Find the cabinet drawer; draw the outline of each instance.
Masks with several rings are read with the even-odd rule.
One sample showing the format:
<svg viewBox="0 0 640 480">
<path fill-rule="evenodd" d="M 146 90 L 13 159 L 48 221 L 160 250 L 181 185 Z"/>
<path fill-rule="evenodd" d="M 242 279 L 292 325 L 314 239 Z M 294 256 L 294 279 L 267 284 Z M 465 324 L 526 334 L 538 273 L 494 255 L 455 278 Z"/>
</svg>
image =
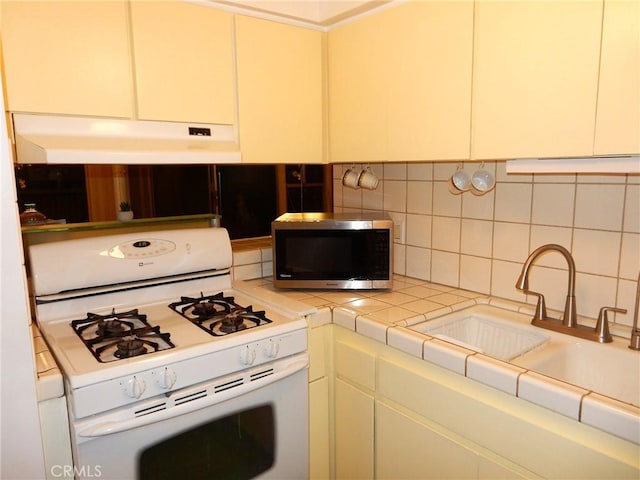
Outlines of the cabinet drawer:
<svg viewBox="0 0 640 480">
<path fill-rule="evenodd" d="M 375 356 L 366 351 L 347 344 L 341 341 L 337 341 L 335 345 L 335 367 L 337 375 L 356 383 L 366 388 L 373 390 L 375 389 Z"/>
</svg>

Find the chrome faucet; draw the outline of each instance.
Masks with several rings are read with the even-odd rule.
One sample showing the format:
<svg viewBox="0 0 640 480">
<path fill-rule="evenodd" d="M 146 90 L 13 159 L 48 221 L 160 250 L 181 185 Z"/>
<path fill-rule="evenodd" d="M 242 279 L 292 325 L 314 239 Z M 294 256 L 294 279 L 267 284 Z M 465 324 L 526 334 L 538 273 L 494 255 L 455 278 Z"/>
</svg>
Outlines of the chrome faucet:
<svg viewBox="0 0 640 480">
<path fill-rule="evenodd" d="M 552 320 L 546 314 L 546 310 L 543 295 L 529 290 L 528 281 L 529 271 L 534 261 L 542 254 L 552 251 L 556 251 L 562 254 L 566 260 L 568 265 L 568 287 L 562 324 L 567 327 L 575 327 L 577 324 L 577 313 L 575 295 L 575 279 L 576 269 L 574 260 L 570 253 L 565 247 L 555 244 L 547 244 L 539 247 L 531 253 L 525 262 L 521 273 L 516 284 L 516 288 L 523 291 L 528 294 L 533 294 L 538 296 L 538 302 L 534 322 L 544 322 Z"/>
<path fill-rule="evenodd" d="M 578 324 L 575 294 L 575 283 L 576 269 L 574 260 L 570 253 L 565 247 L 555 244 L 546 244 L 535 249 L 529 256 L 525 262 L 521 273 L 516 283 L 516 288 L 527 294 L 537 295 L 538 299 L 535 313 L 531 323 L 536 326 L 556 331 L 589 340 L 597 341 L 601 343 L 611 342 L 612 338 L 609 332 L 607 313 L 612 311 L 626 314 L 626 310 L 612 307 L 603 307 L 600 311 L 596 327 L 592 328 Z M 562 320 L 557 320 L 547 316 L 544 296 L 540 293 L 529 290 L 528 279 L 531 266 L 539 256 L 550 251 L 556 251 L 562 254 L 567 262 L 568 268 L 568 288 Z M 640 350 L 640 331 L 635 327 L 638 337 L 637 343 Z M 639 279 L 639 299 L 640 297 L 640 277 Z"/>
</svg>

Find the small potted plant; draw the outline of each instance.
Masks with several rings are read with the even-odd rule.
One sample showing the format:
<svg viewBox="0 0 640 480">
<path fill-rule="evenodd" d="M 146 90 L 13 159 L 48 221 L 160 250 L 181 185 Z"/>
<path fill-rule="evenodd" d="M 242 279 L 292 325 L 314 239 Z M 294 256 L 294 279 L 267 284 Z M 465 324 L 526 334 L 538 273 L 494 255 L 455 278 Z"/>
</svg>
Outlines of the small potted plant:
<svg viewBox="0 0 640 480">
<path fill-rule="evenodd" d="M 117 213 L 117 217 L 119 221 L 124 222 L 132 220 L 134 215 L 130 205 L 128 201 L 123 201 L 119 204 L 120 209 Z"/>
</svg>

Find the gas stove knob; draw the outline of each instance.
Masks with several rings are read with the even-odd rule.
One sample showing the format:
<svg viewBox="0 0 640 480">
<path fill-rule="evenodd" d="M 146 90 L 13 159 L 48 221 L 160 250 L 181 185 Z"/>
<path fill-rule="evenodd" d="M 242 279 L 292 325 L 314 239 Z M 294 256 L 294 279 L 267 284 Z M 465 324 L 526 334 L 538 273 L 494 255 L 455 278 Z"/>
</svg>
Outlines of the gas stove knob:
<svg viewBox="0 0 640 480">
<path fill-rule="evenodd" d="M 132 398 L 139 399 L 144 392 L 146 388 L 146 384 L 143 379 L 138 378 L 134 376 L 126 383 L 125 387 L 125 391 L 128 396 Z"/>
<path fill-rule="evenodd" d="M 256 358 L 256 352 L 255 348 L 252 348 L 252 347 L 248 345 L 240 350 L 240 358 L 241 362 L 245 365 L 249 365 L 253 364 Z"/>
<path fill-rule="evenodd" d="M 177 378 L 176 372 L 170 369 L 166 368 L 159 372 L 158 380 L 158 384 L 161 388 L 169 390 L 173 387 L 176 382 Z"/>
<path fill-rule="evenodd" d="M 265 355 L 270 358 L 275 358 L 278 356 L 280 345 L 279 341 L 275 341 L 271 339 L 270 339 L 268 343 L 265 345 Z"/>
</svg>

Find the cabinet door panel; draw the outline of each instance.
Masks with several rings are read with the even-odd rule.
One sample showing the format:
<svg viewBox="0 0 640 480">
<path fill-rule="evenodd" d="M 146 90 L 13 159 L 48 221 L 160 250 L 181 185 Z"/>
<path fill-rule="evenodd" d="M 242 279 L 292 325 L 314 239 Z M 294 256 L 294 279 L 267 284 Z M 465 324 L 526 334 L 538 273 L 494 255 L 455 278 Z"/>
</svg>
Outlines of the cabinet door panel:
<svg viewBox="0 0 640 480">
<path fill-rule="evenodd" d="M 239 132 L 243 163 L 321 163 L 323 159 L 323 135 L 322 32 L 243 16 L 236 16 L 236 34 Z"/>
<path fill-rule="evenodd" d="M 405 479 L 477 479 L 478 469 L 478 456 L 452 440 L 417 422 L 384 404 L 376 402 L 376 468 L 377 478 L 384 479 L 400 478 Z"/>
<path fill-rule="evenodd" d="M 311 479 L 315 479 L 322 480 L 330 478 L 330 438 L 329 415 L 329 379 L 325 377 L 309 383 L 309 407 L 310 417 L 309 422 L 310 434 L 309 447 L 310 461 L 309 470 Z"/>
<path fill-rule="evenodd" d="M 602 0 L 566 1 L 522 0 L 508 1 L 480 0 L 476 3 L 475 24 L 472 122 L 472 159 L 483 159 L 592 155 L 593 147 L 602 11 Z"/>
<path fill-rule="evenodd" d="M 131 118 L 133 114 L 133 96 L 128 27 L 127 2 L 119 0 L 111 1 L 63 2 L 2 1 L 2 35 L 7 96 L 7 110 L 14 111 Z"/>
<path fill-rule="evenodd" d="M 150 120 L 184 121 L 208 123 L 235 124 L 232 14 L 202 6 L 172 1 L 153 2 L 132 2 L 131 7 L 136 86 L 139 118 Z"/>
<path fill-rule="evenodd" d="M 389 80 L 388 112 L 389 150 L 391 160 L 457 160 L 469 158 L 471 95 L 471 78 L 473 27 L 473 1 L 442 2 L 422 1 L 402 5 L 388 12 L 388 22 L 394 27 L 387 30 L 392 34 L 386 40 L 387 64 L 385 77 Z"/>
<path fill-rule="evenodd" d="M 335 461 L 336 479 L 373 479 L 374 430 L 374 402 L 373 397 L 336 378 L 335 383 Z"/>
<path fill-rule="evenodd" d="M 423 1 L 405 3 L 377 14 L 329 31 L 329 111 L 331 160 L 337 162 L 356 162 L 464 159 L 469 157 L 473 15 L 473 1 L 446 2 Z"/>
<path fill-rule="evenodd" d="M 593 154 L 617 154 L 640 153 L 640 0 L 605 0 L 597 116 L 596 121 L 596 134 Z"/>
<path fill-rule="evenodd" d="M 379 16 L 375 15 L 329 31 L 328 38 L 329 115 L 329 137 L 330 159 L 334 162 L 370 162 L 386 160 L 388 156 L 387 127 L 387 98 L 385 58 L 379 53 L 383 51 L 385 32 L 378 27 Z"/>
</svg>

